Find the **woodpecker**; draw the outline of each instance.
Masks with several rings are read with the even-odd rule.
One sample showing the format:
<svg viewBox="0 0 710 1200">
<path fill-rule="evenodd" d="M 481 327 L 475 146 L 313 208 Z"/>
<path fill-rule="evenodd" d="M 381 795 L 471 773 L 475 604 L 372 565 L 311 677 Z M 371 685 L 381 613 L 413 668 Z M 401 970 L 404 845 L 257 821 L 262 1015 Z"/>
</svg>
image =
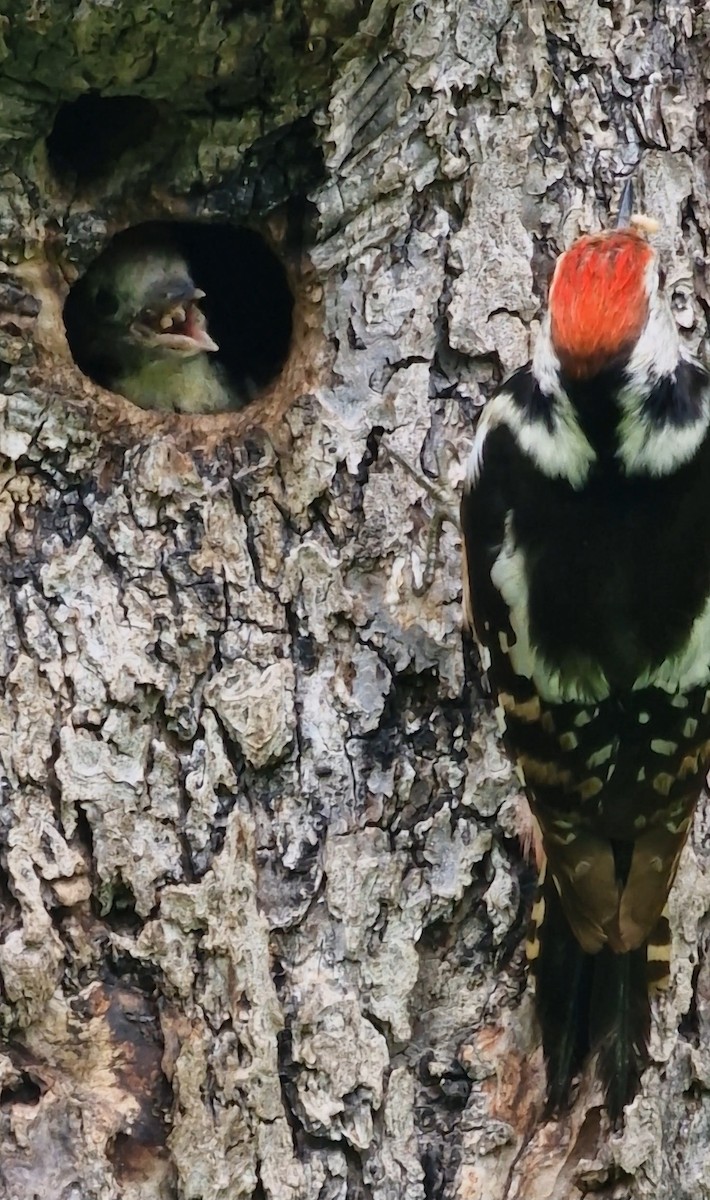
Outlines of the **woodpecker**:
<svg viewBox="0 0 710 1200">
<path fill-rule="evenodd" d="M 222 367 L 211 356 L 220 349 L 208 331 L 206 319 L 198 306 L 206 294 L 194 284 L 189 268 L 179 249 L 167 242 L 146 243 L 140 239 L 127 239 L 109 248 L 86 273 L 80 293 L 83 353 L 90 374 L 140 407 L 189 413 L 208 413 L 241 407 L 250 397 L 237 395 L 229 385 Z"/>
<path fill-rule="evenodd" d="M 475 434 L 461 505 L 466 608 L 494 700 L 506 749 L 514 762 L 540 832 L 543 860 L 528 945 L 547 1069 L 549 1112 L 568 1103 L 571 1085 L 589 1052 L 595 1052 L 609 1112 L 616 1119 L 635 1094 L 648 1057 L 651 991 L 668 981 L 669 929 L 664 909 L 710 761 L 710 396 L 707 372 L 681 346 L 655 252 L 640 227 L 624 221 L 615 229 L 580 237 L 555 263 L 548 304 L 531 362 L 514 372 L 486 405 Z"/>
</svg>

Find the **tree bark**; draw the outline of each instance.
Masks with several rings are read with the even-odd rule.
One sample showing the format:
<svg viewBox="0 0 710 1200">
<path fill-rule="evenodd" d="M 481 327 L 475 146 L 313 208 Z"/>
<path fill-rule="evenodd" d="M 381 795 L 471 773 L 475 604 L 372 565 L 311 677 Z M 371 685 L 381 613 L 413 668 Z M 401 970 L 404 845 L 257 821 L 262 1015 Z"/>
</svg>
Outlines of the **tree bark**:
<svg viewBox="0 0 710 1200">
<path fill-rule="evenodd" d="M 518 795 L 462 640 L 456 498 L 477 411 L 506 372 L 528 359 L 552 259 L 580 232 L 605 226 L 625 178 L 635 168 L 643 208 L 658 219 L 668 288 L 688 347 L 701 350 L 710 295 L 703 271 L 710 220 L 706 127 L 710 18 L 701 6 L 667 0 L 272 0 L 5 2 L 1 25 L 0 356 L 2 360 L 0 610 L 2 817 L 0 852 L 0 1196 L 112 1200 L 574 1200 L 589 1195 L 680 1200 L 710 1196 L 708 811 L 701 806 L 673 895 L 674 978 L 654 1017 L 652 1064 L 621 1131 L 610 1131 L 591 1071 L 566 1117 L 543 1120 L 544 1074 L 521 946 L 534 881 L 515 838 Z M 68 350 L 61 313 L 68 288 L 118 230 L 147 220 L 244 223 L 262 233 L 284 263 L 295 299 L 294 343 L 284 371 L 244 412 L 200 419 L 143 412 L 80 375 Z M 144 99 L 148 107 L 118 109 L 118 129 L 51 136 L 59 105 L 88 93 Z"/>
</svg>

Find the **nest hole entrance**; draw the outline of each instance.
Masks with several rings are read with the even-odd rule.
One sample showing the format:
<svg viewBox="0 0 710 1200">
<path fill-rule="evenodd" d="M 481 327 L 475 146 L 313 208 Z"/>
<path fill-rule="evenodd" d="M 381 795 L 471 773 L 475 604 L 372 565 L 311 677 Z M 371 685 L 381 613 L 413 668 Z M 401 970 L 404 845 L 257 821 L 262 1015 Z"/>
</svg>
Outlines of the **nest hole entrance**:
<svg viewBox="0 0 710 1200">
<path fill-rule="evenodd" d="M 47 152 L 50 167 L 59 179 L 73 173 L 82 185 L 98 179 L 108 172 L 125 153 L 150 140 L 159 120 L 159 109 L 153 102 L 137 96 L 104 96 L 93 90 L 63 104 L 58 109 L 52 129 L 47 138 Z"/>
<path fill-rule="evenodd" d="M 106 324 L 106 309 L 117 303 L 110 290 L 117 260 L 141 265 L 170 246 L 185 262 L 192 283 L 204 294 L 197 304 L 206 321 L 206 330 L 219 349 L 202 357 L 216 364 L 235 401 L 222 408 L 243 408 L 278 377 L 287 360 L 292 343 L 294 299 L 284 265 L 265 239 L 254 229 L 221 223 L 175 222 L 151 222 L 132 227 L 115 236 L 69 292 L 64 309 L 64 321 L 70 351 L 79 369 L 102 386 L 119 392 L 147 408 L 171 407 L 161 403 L 144 403 L 116 384 L 125 345 L 120 339 L 122 317 L 111 315 L 112 324 Z M 118 330 L 113 354 L 108 334 Z M 186 407 L 181 411 L 210 411 Z M 134 313 L 124 319 L 127 327 Z"/>
</svg>

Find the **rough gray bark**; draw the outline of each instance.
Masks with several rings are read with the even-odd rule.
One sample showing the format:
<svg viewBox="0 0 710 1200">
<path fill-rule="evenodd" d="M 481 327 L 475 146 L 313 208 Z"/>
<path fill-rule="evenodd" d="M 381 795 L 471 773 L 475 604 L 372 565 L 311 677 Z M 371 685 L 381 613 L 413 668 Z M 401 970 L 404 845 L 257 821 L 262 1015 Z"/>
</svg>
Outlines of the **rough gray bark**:
<svg viewBox="0 0 710 1200">
<path fill-rule="evenodd" d="M 710 1196 L 707 811 L 700 812 L 673 897 L 674 984 L 657 1011 L 650 1068 L 622 1133 L 611 1136 L 591 1078 L 566 1121 L 542 1122 L 543 1068 L 520 949 L 531 881 L 514 840 L 516 792 L 488 715 L 464 680 L 457 529 L 445 520 L 431 572 L 433 498 L 405 467 L 409 464 L 454 500 L 476 412 L 503 373 L 528 357 L 550 261 L 578 232 L 603 225 L 622 176 L 638 164 L 643 207 L 656 217 L 677 316 L 693 350 L 701 346 L 710 297 L 703 271 L 710 218 L 706 129 L 710 18 L 701 6 L 667 0 L 422 0 L 135 3 L 3 0 L 0 101 L 4 170 L 0 183 L 2 415 L 0 593 L 2 820 L 0 915 L 0 1194 L 10 1200 L 44 1197 L 144 1200 L 569 1200 L 588 1195 L 678 1200 Z M 70 362 L 60 312 L 68 286 L 118 228 L 170 216 L 252 222 L 283 254 L 298 303 L 290 363 L 270 390 L 242 415 L 195 419 L 145 414 L 91 384 Z M 126 147 L 98 176 L 77 183 L 48 164 L 45 144 L 58 104 L 90 88 L 155 101 L 158 124 L 133 128 Z M 310 193 L 314 213 L 298 250 L 289 235 L 289 203 Z"/>
</svg>

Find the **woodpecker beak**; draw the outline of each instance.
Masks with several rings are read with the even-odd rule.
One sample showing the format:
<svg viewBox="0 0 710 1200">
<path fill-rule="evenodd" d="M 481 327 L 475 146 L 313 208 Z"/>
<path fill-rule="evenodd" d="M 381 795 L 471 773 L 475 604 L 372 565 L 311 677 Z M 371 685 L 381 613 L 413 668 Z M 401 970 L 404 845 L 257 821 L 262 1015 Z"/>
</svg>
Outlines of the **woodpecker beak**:
<svg viewBox="0 0 710 1200">
<path fill-rule="evenodd" d="M 220 348 L 208 333 L 205 317 L 196 304 L 205 297 L 205 293 L 190 282 L 168 289 L 155 301 L 143 308 L 129 328 L 135 337 L 145 344 L 186 355 L 192 355 L 203 352 L 215 352 Z"/>
<path fill-rule="evenodd" d="M 619 210 L 616 223 L 616 228 L 619 229 L 627 227 L 631 224 L 634 202 L 634 192 L 632 179 L 628 178 L 622 191 Z"/>
<path fill-rule="evenodd" d="M 647 282 L 647 270 L 655 256 L 643 233 L 654 223 L 633 214 L 633 186 L 630 180 L 624 185 L 616 229 L 580 237 L 558 260 L 551 284 L 549 307 L 552 344 L 566 374 L 573 379 L 591 379 L 625 355 L 630 355 L 649 318 L 649 286 Z"/>
</svg>

